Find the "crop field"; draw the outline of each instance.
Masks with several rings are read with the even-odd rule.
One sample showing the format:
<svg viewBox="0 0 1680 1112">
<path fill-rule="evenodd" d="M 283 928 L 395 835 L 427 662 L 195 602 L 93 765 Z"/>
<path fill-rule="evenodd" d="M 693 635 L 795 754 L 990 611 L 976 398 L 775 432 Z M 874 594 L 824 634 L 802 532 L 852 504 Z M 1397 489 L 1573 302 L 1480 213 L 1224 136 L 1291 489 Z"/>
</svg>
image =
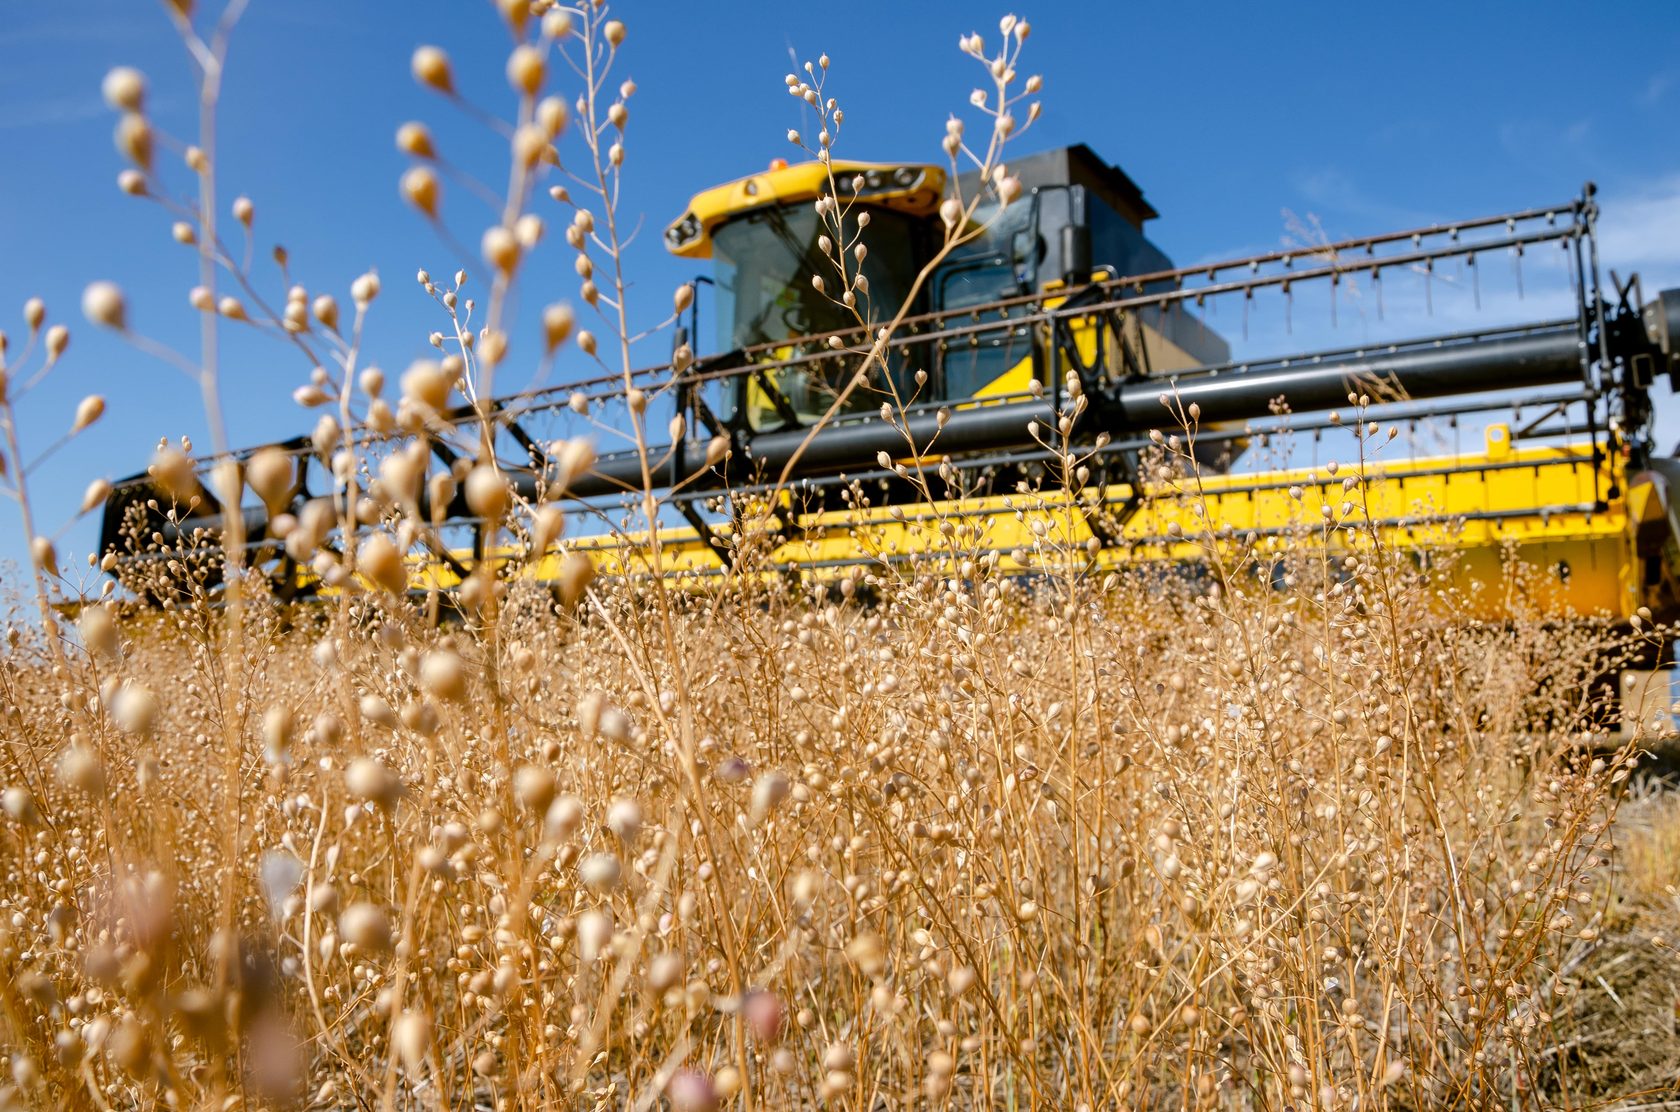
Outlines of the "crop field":
<svg viewBox="0 0 1680 1112">
<path fill-rule="evenodd" d="M 935 507 L 905 525 L 907 552 L 805 570 L 768 559 L 778 484 L 730 539 L 733 558 L 716 576 L 674 575 L 662 545 L 660 389 L 637 378 L 618 188 L 634 84 L 612 67 L 629 30 L 602 5 L 505 0 L 472 16 L 508 24 L 512 121 L 490 129 L 509 160 L 502 210 L 474 242 L 475 278 L 420 275 L 438 350 L 385 380 L 362 341 L 383 289 L 371 271 L 334 296 L 252 268 L 253 201 L 215 192 L 218 88 L 241 0 L 210 13 L 170 0 L 163 10 L 189 50 L 201 112 L 196 136 L 167 137 L 148 115 L 147 78 L 123 68 L 106 78 L 128 203 L 147 203 L 199 265 L 191 357 L 139 333 L 124 289 L 95 281 L 80 306 L 89 324 L 185 371 L 203 395 L 208 457 L 161 442 L 123 550 L 63 558 L 29 478 L 43 415 L 28 392 L 66 353 L 70 333 L 38 300 L 26 307 L 27 342 L 0 357 L 0 463 L 29 542 L 29 566 L 6 579 L 6 642 L 0 656 L 0 1109 L 677 1109 L 1654 1109 L 1680 1106 L 1680 807 L 1649 728 L 1620 729 L 1618 676 L 1663 657 L 1676 632 L 1649 618 L 1556 620 L 1541 571 L 1514 558 L 1475 591 L 1500 595 L 1504 621 L 1475 621 L 1456 549 L 1397 551 L 1370 511 L 1386 480 L 1369 461 L 1396 435 L 1358 394 L 1317 446 L 1334 499 L 1305 494 L 1281 538 L 1261 546 L 1197 503 L 1199 408 L 1169 407 L 1141 457 L 1151 473 L 1192 493 L 1171 538 L 1195 559 L 1110 570 L 1053 521 L 1090 475 L 1066 433 L 1085 403 L 1071 378 L 1041 439 L 1051 464 L 1006 496 L 1028 542 L 1005 553 L 976 519 Z M 620 376 L 625 413 L 592 432 L 553 443 L 536 498 L 503 473 L 486 400 L 563 351 Z M 1039 117 L 1025 21 L 960 40 L 984 86 L 942 138 L 1001 208 L 1022 193 L 1004 148 Z M 231 456 L 219 335 L 243 327 L 308 355 L 295 395 L 314 431 L 291 451 Z M 888 363 L 888 337 L 908 308 L 865 304 L 863 225 L 837 215 L 821 251 L 849 283 L 824 293 L 868 326 L 828 418 Z M 565 547 L 585 525 L 567 486 L 589 472 L 608 433 L 639 452 L 643 486 L 624 491 L 610 567 Z M 443 161 L 425 124 L 399 129 L 405 202 L 438 225 Z M 825 92 L 828 57 L 786 78 L 815 123 L 791 138 L 826 164 L 845 114 Z M 521 262 L 541 244 L 575 269 L 578 299 L 514 313 Z M 415 578 L 448 549 L 439 508 L 460 500 L 490 540 L 456 583 Z M 420 87 L 467 105 L 450 55 L 421 46 L 410 65 Z M 291 513 L 298 454 L 330 473 L 333 485 Z M 979 196 L 939 204 L 946 252 L 962 244 Z M 264 537 L 230 512 L 208 533 L 205 505 L 267 510 Z M 273 574 L 279 561 L 309 576 L 310 597 L 292 599 Z M 88 396 L 62 445 L 105 416 L 103 397 Z M 656 306 L 666 329 L 694 302 L 687 284 Z M 920 458 L 895 473 L 936 502 Z M 890 396 L 881 420 L 908 428 L 903 399 Z M 732 451 L 722 436 L 704 448 L 708 467 Z M 96 479 L 83 512 L 113 495 Z"/>
<path fill-rule="evenodd" d="M 114 1107 L 303 1101 L 312 1107 L 1119 1107 L 1592 1106 L 1610 1096 L 1661 1090 L 1673 1077 L 1680 806 L 1629 776 L 1633 751 L 1584 751 L 1579 683 L 1631 646 L 1528 624 L 1491 632 L 1440 620 L 1432 584 L 1379 552 L 1299 561 L 1280 591 L 1217 572 L 1201 583 L 1052 576 L 1027 586 L 966 563 L 959 574 L 868 575 L 818 590 L 753 585 L 675 596 L 597 579 L 569 608 L 517 583 L 441 631 L 388 591 L 364 591 L 327 613 L 292 614 L 250 599 L 237 654 L 223 613 L 192 602 L 118 623 L 101 607 L 81 615 L 88 655 L 55 670 L 38 644 L 16 646 L 6 668 L 5 1005 L 19 1103 L 53 1092 Z"/>
</svg>

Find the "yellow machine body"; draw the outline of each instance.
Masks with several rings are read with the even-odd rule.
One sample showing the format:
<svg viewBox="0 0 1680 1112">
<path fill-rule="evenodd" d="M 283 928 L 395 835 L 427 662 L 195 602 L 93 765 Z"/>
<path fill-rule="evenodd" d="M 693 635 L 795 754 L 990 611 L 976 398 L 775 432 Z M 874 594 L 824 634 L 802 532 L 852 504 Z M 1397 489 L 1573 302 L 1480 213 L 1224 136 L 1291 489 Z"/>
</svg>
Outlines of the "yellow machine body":
<svg viewBox="0 0 1680 1112">
<path fill-rule="evenodd" d="M 1360 550 L 1379 544 L 1439 571 L 1443 597 L 1459 615 L 1488 620 L 1521 615 L 1626 620 L 1643 607 L 1674 609 L 1670 585 L 1680 581 L 1679 527 L 1664 473 L 1630 474 L 1614 439 L 1518 446 L 1508 425 L 1492 424 L 1475 451 L 1417 455 L 1404 440 L 1366 441 L 1371 457 L 1299 467 L 1282 451 L 1284 465 L 1272 470 L 1203 468 L 1138 489 L 1120 483 L 1068 493 L 1050 481 L 1042 493 L 991 493 L 958 500 L 805 511 L 787 491 L 753 525 L 759 554 L 744 573 L 839 579 L 865 569 L 928 568 L 954 572 L 963 559 L 991 551 L 1005 573 L 1160 569 L 1238 559 L 1263 576 L 1292 551 Z M 931 218 L 947 188 L 945 173 L 933 166 L 817 162 L 773 168 L 699 193 L 666 232 L 667 248 L 682 257 L 711 257 L 713 232 L 735 217 L 771 206 L 806 205 L 840 184 L 857 201 Z M 482 556 L 521 577 L 554 582 L 566 554 L 585 553 L 602 573 L 635 576 L 654 573 L 652 536 L 642 534 L 569 537 L 538 560 L 492 544 Z M 1124 346 L 1155 375 L 1196 367 L 1199 361 L 1139 315 L 1068 318 L 1073 346 L 1087 365 Z M 659 528 L 660 572 L 690 586 L 741 571 L 722 560 L 713 542 L 731 532 L 717 523 L 710 539 L 694 527 Z M 1035 388 L 1064 380 L 1061 350 L 1040 335 L 1025 356 L 951 407 L 963 409 L 1023 399 Z M 415 591 L 450 590 L 460 581 L 447 561 L 416 557 L 411 578 Z M 1044 312 L 1064 304 L 1060 279 L 1052 278 L 1037 288 Z M 754 385 L 743 395 L 756 423 L 770 408 L 765 393 Z M 1239 429 L 1218 429 L 1233 455 L 1247 447 Z M 894 461 L 932 473 L 940 456 Z M 773 364 L 793 353 L 770 344 L 757 356 Z M 452 552 L 454 563 L 471 567 L 471 552 Z"/>
<path fill-rule="evenodd" d="M 1629 476 L 1618 453 L 1586 440 L 1562 445 L 1515 446 L 1509 425 L 1493 424 L 1476 451 L 1397 458 L 1407 449 L 1401 439 L 1374 446 L 1370 459 L 1227 473 L 1200 473 L 1146 486 L 1110 485 L 1076 493 L 1001 494 L 932 503 L 802 513 L 786 494 L 765 523 L 785 540 L 766 543 L 765 565 L 832 580 L 870 568 L 953 566 L 975 552 L 997 552 L 1002 570 L 1021 574 L 1080 567 L 1093 572 L 1206 562 L 1215 546 L 1225 560 L 1247 551 L 1259 565 L 1305 544 L 1357 551 L 1375 542 L 1437 566 L 1460 614 L 1489 621 L 1520 614 L 1625 620 L 1643 606 L 1664 607 L 1663 584 L 1680 577 L 1654 573 L 1650 561 L 1677 561 L 1672 538 L 1680 534 L 1664 477 L 1652 471 Z M 557 578 L 564 552 L 585 552 L 605 574 L 647 575 L 653 571 L 650 538 L 645 533 L 575 538 L 517 572 L 544 582 Z M 659 531 L 664 573 L 680 581 L 701 582 L 725 572 L 717 554 L 693 528 L 675 527 Z M 1026 358 L 976 395 L 970 406 L 1024 393 L 1039 370 Z M 440 560 L 414 563 L 413 589 L 452 589 L 459 577 Z M 1190 361 L 1167 341 L 1139 324 L 1162 365 Z M 492 549 L 487 557 L 498 562 L 523 559 L 518 549 Z M 1096 323 L 1084 320 L 1075 337 L 1094 347 Z M 933 471 L 941 459 L 899 460 Z M 470 566 L 471 552 L 459 551 L 454 559 Z"/>
<path fill-rule="evenodd" d="M 1367 463 L 1364 482 L 1345 490 L 1344 479 L 1359 469 L 1347 462 L 1333 474 L 1324 466 L 1185 478 L 1136 490 L 1120 484 L 1068 496 L 1063 493 L 997 495 L 924 504 L 802 514 L 786 499 L 766 524 L 796 538 L 767 545 L 765 564 L 822 579 L 900 568 L 951 570 L 975 553 L 997 552 L 1001 571 L 1022 574 L 1081 569 L 1091 572 L 1205 563 L 1216 548 L 1226 561 L 1251 553 L 1259 567 L 1304 545 L 1359 552 L 1374 542 L 1438 567 L 1457 614 L 1494 621 L 1516 615 L 1627 620 L 1642 606 L 1662 605 L 1641 569 L 1640 522 L 1672 512 L 1658 475 L 1624 476 L 1613 459 L 1595 464 L 1591 444 L 1511 449 L 1508 426 L 1493 425 L 1480 451 Z M 605 575 L 648 575 L 653 569 L 648 536 L 579 537 L 517 574 L 554 581 L 564 552 L 586 552 Z M 726 572 L 717 556 L 692 528 L 660 530 L 661 560 L 667 577 L 693 585 Z M 449 590 L 459 581 L 442 562 L 416 563 L 413 587 Z M 1135 499 L 1137 508 L 1110 532 L 1102 519 Z M 1624 493 L 1593 511 L 1594 486 L 1599 494 L 1618 486 Z M 498 561 L 519 558 L 523 552 L 507 549 L 489 554 Z"/>
<path fill-rule="evenodd" d="M 1070 496 L 1062 490 L 804 513 L 787 493 L 760 523 L 765 537 L 760 575 L 779 569 L 823 580 L 893 569 L 955 571 L 961 560 L 994 551 L 1004 573 L 1141 569 L 1245 559 L 1258 570 L 1302 548 L 1362 551 L 1376 543 L 1438 569 L 1456 614 L 1483 621 L 1523 616 L 1627 620 L 1642 607 L 1673 609 L 1668 586 L 1680 579 L 1679 525 L 1664 474 L 1627 473 L 1618 454 L 1587 442 L 1514 448 L 1509 425 L 1493 424 L 1477 451 L 1395 458 L 1403 442 L 1391 441 L 1366 460 L 1220 474 L 1190 474 L 1137 488 L 1122 484 L 1088 488 Z M 492 547 L 484 557 L 540 582 L 556 581 L 565 555 L 584 552 L 604 575 L 646 576 L 654 571 L 650 536 L 646 532 L 569 538 L 539 560 L 526 562 L 522 548 Z M 729 572 L 706 541 L 690 526 L 660 529 L 660 565 L 669 578 L 692 587 Z M 448 591 L 459 585 L 459 575 L 440 559 L 413 558 L 410 589 Z M 902 461 L 933 472 L 940 457 Z M 464 548 L 450 555 L 469 568 L 474 555 Z M 312 582 L 314 574 L 300 567 L 299 586 Z"/>
</svg>

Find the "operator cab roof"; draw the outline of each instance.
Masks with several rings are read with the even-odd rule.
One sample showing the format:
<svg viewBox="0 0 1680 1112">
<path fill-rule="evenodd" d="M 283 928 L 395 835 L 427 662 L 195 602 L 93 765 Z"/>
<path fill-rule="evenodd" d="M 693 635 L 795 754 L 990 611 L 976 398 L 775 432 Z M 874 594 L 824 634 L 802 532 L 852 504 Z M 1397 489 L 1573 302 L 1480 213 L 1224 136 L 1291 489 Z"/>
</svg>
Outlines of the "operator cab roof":
<svg viewBox="0 0 1680 1112">
<path fill-rule="evenodd" d="M 691 201 L 684 215 L 667 227 L 664 240 L 670 253 L 687 258 L 710 258 L 712 251 L 712 231 L 719 225 L 744 213 L 767 206 L 811 202 L 829 191 L 829 166 L 815 160 L 790 166 L 778 159 L 768 170 L 699 192 Z M 834 161 L 832 171 L 838 197 L 924 216 L 936 211 L 945 189 L 946 173 L 935 165 Z"/>
</svg>

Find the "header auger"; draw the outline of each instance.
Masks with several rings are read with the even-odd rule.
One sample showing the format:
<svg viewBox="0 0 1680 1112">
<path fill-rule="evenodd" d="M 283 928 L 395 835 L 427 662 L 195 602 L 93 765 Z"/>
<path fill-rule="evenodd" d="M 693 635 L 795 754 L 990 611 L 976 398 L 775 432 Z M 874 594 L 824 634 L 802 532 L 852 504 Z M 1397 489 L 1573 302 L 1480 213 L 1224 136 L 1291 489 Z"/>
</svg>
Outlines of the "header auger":
<svg viewBox="0 0 1680 1112">
<path fill-rule="evenodd" d="M 1512 559 L 1542 570 L 1551 583 L 1526 601 L 1561 615 L 1628 618 L 1642 608 L 1673 614 L 1680 563 L 1669 483 L 1680 471 L 1653 449 L 1650 389 L 1680 368 L 1680 290 L 1644 298 L 1637 278 L 1601 285 L 1593 188 L 1569 203 L 1178 268 L 1142 234 L 1154 212 L 1132 180 L 1079 145 L 1011 164 L 1024 189 L 1011 205 L 980 210 L 985 233 L 949 257 L 909 296 L 937 241 L 940 203 L 953 186 L 938 167 L 836 163 L 833 177 L 852 226 L 867 224 L 861 288 L 880 314 L 910 303 L 869 381 L 851 383 L 874 333 L 858 329 L 813 279 L 826 264 L 813 207 L 832 180 L 820 163 L 780 167 L 702 192 L 665 234 L 672 253 L 715 262 L 677 333 L 674 361 L 630 376 L 649 428 L 671 427 L 675 439 L 651 449 L 666 572 L 695 577 L 730 570 L 751 546 L 766 564 L 820 574 L 871 563 L 935 558 L 949 546 L 931 520 L 963 522 L 965 543 L 1012 568 L 1046 535 L 1100 567 L 1196 558 L 1195 530 L 1222 526 L 1258 545 L 1284 545 L 1306 509 L 1341 501 L 1343 483 L 1309 465 L 1233 472 L 1231 464 L 1281 431 L 1315 439 L 1350 407 L 1413 430 L 1432 420 L 1488 426 L 1475 449 L 1384 463 L 1386 482 L 1369 497 L 1369 521 L 1402 546 L 1459 550 L 1466 573 L 1496 581 Z M 421 439 L 436 470 L 462 469 L 450 434 L 476 441 L 485 422 L 516 497 L 532 503 L 564 495 L 571 516 L 615 517 L 624 494 L 644 488 L 643 458 L 633 450 L 603 452 L 557 491 L 551 445 L 585 431 L 626 427 L 624 376 L 606 375 L 450 411 L 393 439 L 363 441 L 373 459 Z M 1520 292 L 1534 260 L 1568 276 L 1570 311 L 1545 319 L 1237 360 L 1211 322 L 1225 319 L 1248 335 L 1258 301 L 1282 305 L 1286 349 L 1301 303 L 1345 314 L 1354 287 L 1367 322 L 1395 309 L 1397 284 L 1431 316 L 1442 287 L 1479 305 L 1495 271 Z M 190 502 L 171 502 L 149 472 L 116 484 L 100 539 L 124 579 L 169 552 L 219 545 L 221 512 L 204 481 Z M 330 468 L 307 437 L 279 445 L 296 461 L 293 495 L 277 517 L 261 504 L 242 507 L 248 564 L 267 568 L 286 597 L 323 589 L 320 569 L 287 553 L 285 526 L 335 490 Z M 419 513 L 463 537 L 410 554 L 414 588 L 451 588 L 478 562 L 524 552 L 483 530 L 456 484 L 432 484 Z M 1195 517 L 1177 486 L 1142 472 L 1152 433 L 1192 418 L 1207 519 Z M 646 538 L 616 532 L 561 542 L 612 572 L 644 571 Z M 1026 509 L 1012 497 L 1067 457 L 1082 461 L 1077 490 Z M 713 353 L 696 358 L 702 303 L 710 304 L 720 332 Z M 1479 612 L 1494 618 L 1509 606 L 1509 592 L 1490 590 Z M 552 558 L 518 561 L 522 574 L 551 575 Z M 359 511 L 371 522 L 383 513 L 377 497 Z"/>
</svg>

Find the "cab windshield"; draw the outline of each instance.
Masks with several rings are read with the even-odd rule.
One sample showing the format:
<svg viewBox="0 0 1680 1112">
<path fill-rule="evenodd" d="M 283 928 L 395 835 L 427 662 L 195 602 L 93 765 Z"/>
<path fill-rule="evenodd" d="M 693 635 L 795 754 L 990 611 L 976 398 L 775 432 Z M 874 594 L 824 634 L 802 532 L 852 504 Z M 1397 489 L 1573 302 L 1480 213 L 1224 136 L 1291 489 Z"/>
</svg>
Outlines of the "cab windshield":
<svg viewBox="0 0 1680 1112">
<path fill-rule="evenodd" d="M 823 256 L 816 240 L 827 228 L 810 205 L 767 207 L 735 218 L 712 232 L 718 294 L 719 349 L 725 351 L 772 345 L 755 357 L 768 363 L 805 353 L 789 340 L 856 326 L 852 313 L 812 286 L 813 275 L 824 277 L 829 293 L 837 293 L 839 281 L 832 262 Z M 891 209 L 873 208 L 863 241 L 869 249 L 862 270 L 870 292 L 858 298 L 858 308 L 866 323 L 890 317 L 904 300 L 916 272 L 917 221 Z M 766 373 L 770 388 L 749 379 L 745 403 L 752 426 L 780 425 L 786 418 L 777 405 L 783 401 L 803 422 L 823 416 L 857 364 L 857 356 L 838 355 Z M 887 384 L 878 380 L 852 393 L 842 412 L 878 410 Z M 891 370 L 902 388 L 910 376 L 897 358 Z M 857 230 L 848 216 L 846 233 L 849 242 Z"/>
</svg>

